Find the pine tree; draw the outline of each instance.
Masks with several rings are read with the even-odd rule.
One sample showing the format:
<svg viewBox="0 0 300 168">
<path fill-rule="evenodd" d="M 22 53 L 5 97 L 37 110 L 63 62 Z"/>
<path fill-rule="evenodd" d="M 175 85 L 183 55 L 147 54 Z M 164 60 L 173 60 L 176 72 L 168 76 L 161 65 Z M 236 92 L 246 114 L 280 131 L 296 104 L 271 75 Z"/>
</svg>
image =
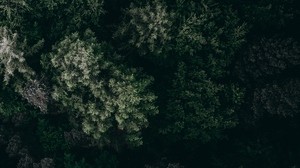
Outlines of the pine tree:
<svg viewBox="0 0 300 168">
<path fill-rule="evenodd" d="M 28 66 L 27 65 L 24 57 L 24 53 L 20 48 L 18 45 L 17 39 L 18 37 L 17 33 L 13 33 L 8 29 L 5 27 L 0 27 L 0 60 L 1 65 L 0 70 L 4 75 L 4 81 L 6 85 L 8 84 L 11 78 L 15 75 L 16 71 L 22 74 L 22 76 L 26 78 L 28 80 L 35 74 L 33 70 Z"/>
<path fill-rule="evenodd" d="M 22 16 L 24 13 L 24 12 L 29 10 L 30 8 L 26 2 L 25 0 L 1 0 L 0 3 L 0 13 L 1 11 L 0 20 L 0 26 L 4 26 L 3 25 L 10 27 L 9 28 L 17 27 L 15 26 L 20 26 L 20 22 L 22 21 Z"/>
<path fill-rule="evenodd" d="M 238 72 L 241 79 L 243 80 L 247 80 L 251 79 L 255 81 L 259 79 L 263 79 L 267 77 L 279 75 L 285 71 L 293 68 L 300 65 L 300 46 L 298 42 L 294 39 L 290 38 L 285 39 L 277 38 L 263 38 L 251 45 L 246 51 L 236 68 Z"/>
<path fill-rule="evenodd" d="M 101 30 L 102 25 L 101 18 L 104 13 L 103 5 L 105 0 L 45 0 L 41 1 L 31 0 L 27 0 L 28 4 L 33 7 L 31 13 L 34 17 L 33 20 L 37 20 L 36 23 L 39 29 L 48 29 L 47 33 L 42 37 L 48 38 L 55 41 L 60 39 L 67 35 L 71 34 L 73 32 L 83 30 L 89 27 L 95 27 Z"/>
<path fill-rule="evenodd" d="M 233 62 L 235 52 L 243 43 L 245 39 L 245 35 L 246 31 L 245 24 L 241 24 L 236 14 L 230 7 L 223 7 L 211 0 L 205 0 L 200 3 L 190 3 L 186 2 L 184 6 L 185 11 L 181 11 L 180 6 L 179 7 L 177 17 L 181 20 L 179 25 L 178 32 L 176 39 L 176 46 L 174 49 L 179 55 L 181 60 L 188 60 L 199 64 L 211 78 L 218 78 L 228 73 L 224 70 Z"/>
<path fill-rule="evenodd" d="M 123 37 L 130 45 L 134 47 L 138 50 L 140 54 L 144 55 L 150 53 L 161 56 L 163 52 L 169 49 L 168 44 L 172 37 L 171 34 L 171 28 L 173 24 L 174 14 L 173 12 L 168 11 L 166 4 L 160 0 L 153 0 L 155 1 L 150 1 L 143 5 L 139 5 L 132 3 L 125 13 L 125 20 L 119 28 L 115 35 L 115 36 L 119 37 Z"/>
<path fill-rule="evenodd" d="M 260 118 L 267 114 L 275 115 L 283 117 L 292 117 L 299 113 L 300 107 L 300 81 L 296 79 L 290 79 L 292 80 L 284 81 L 279 83 L 268 84 L 262 88 L 261 89 L 257 88 L 254 93 L 252 109 L 253 109 L 255 119 Z"/>
<path fill-rule="evenodd" d="M 168 123 L 165 129 L 162 129 L 162 133 L 174 135 L 180 140 L 200 140 L 203 142 L 207 142 L 213 139 L 220 138 L 222 130 L 236 126 L 238 122 L 236 112 L 243 99 L 243 91 L 234 85 L 224 85 L 218 84 L 211 80 L 204 71 L 190 64 L 189 66 L 181 62 L 178 66 L 178 70 L 173 81 L 173 84 L 169 94 L 170 98 L 167 105 L 167 109 L 166 118 Z"/>
<path fill-rule="evenodd" d="M 152 81 L 150 77 L 140 75 L 135 69 L 128 69 L 121 65 L 116 65 L 108 59 L 107 53 L 104 44 L 98 42 L 91 36 L 82 38 L 76 33 L 67 37 L 55 46 L 54 51 L 49 56 L 51 59 L 51 65 L 55 72 L 54 81 L 56 82 L 52 96 L 55 100 L 59 102 L 65 107 L 70 108 L 72 112 L 77 112 L 82 118 L 82 128 L 84 132 L 103 143 L 109 143 L 120 137 L 124 137 L 127 143 L 134 145 L 139 145 L 142 143 L 140 135 L 141 129 L 148 125 L 148 117 L 158 112 L 154 104 L 156 98 L 153 93 L 149 92 L 148 88 Z"/>
</svg>

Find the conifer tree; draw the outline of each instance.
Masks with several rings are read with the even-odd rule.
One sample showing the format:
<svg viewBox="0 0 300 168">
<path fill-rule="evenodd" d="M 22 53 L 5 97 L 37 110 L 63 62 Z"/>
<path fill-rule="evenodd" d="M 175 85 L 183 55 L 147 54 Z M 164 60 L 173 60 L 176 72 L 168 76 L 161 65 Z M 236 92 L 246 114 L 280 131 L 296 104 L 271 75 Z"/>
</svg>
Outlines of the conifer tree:
<svg viewBox="0 0 300 168">
<path fill-rule="evenodd" d="M 29 10 L 30 8 L 26 2 L 25 0 L 1 0 L 0 3 L 0 13 L 1 11 L 0 18 L 0 26 L 8 26 L 9 28 L 13 28 L 17 26 L 20 26 L 20 22 L 22 22 L 22 16 L 24 13 L 24 12 Z"/>
<path fill-rule="evenodd" d="M 277 38 L 263 38 L 253 44 L 249 47 L 243 56 L 241 61 L 237 65 L 237 70 L 241 79 L 243 80 L 247 79 L 251 79 L 257 81 L 258 79 L 262 79 L 269 76 L 274 76 L 279 75 L 285 71 L 293 68 L 300 65 L 300 46 L 298 42 L 294 39 L 290 38 L 285 39 Z"/>
<path fill-rule="evenodd" d="M 18 42 L 18 33 L 13 33 L 6 27 L 0 27 L 0 73 L 4 78 L 4 84 L 8 85 L 12 78 L 14 78 L 13 82 L 11 82 L 14 89 L 18 93 L 31 104 L 39 108 L 41 111 L 46 112 L 48 100 L 48 94 L 44 86 L 41 82 L 36 79 L 36 74 L 27 64 L 25 58 L 25 54 L 29 55 L 35 52 L 41 46 L 43 42 L 41 41 L 34 45 L 29 49 L 26 43 L 26 41 L 22 43 Z M 25 47 L 29 50 L 24 51 Z"/>
<path fill-rule="evenodd" d="M 300 81 L 295 79 L 290 80 L 278 83 L 268 84 L 265 87 L 261 89 L 257 88 L 254 92 L 254 95 L 252 108 L 254 112 L 254 117 L 256 118 L 260 118 L 267 114 L 276 115 L 283 117 L 290 117 L 294 116 L 298 114 L 300 109 Z"/>
<path fill-rule="evenodd" d="M 132 3 L 125 13 L 125 19 L 114 36 L 126 38 L 131 46 L 135 47 L 142 55 L 149 53 L 162 56 L 160 54 L 169 48 L 168 43 L 172 39 L 171 32 L 171 28 L 173 24 L 174 17 L 174 13 L 168 10 L 166 4 L 161 0 L 153 0 L 155 1 L 150 1 L 145 4 L 141 5 L 136 4 Z"/>
<path fill-rule="evenodd" d="M 4 76 L 4 80 L 5 84 L 8 84 L 11 78 L 15 75 L 16 71 L 20 73 L 28 80 L 35 74 L 33 70 L 27 65 L 24 57 L 24 53 L 21 49 L 20 51 L 21 46 L 18 46 L 17 37 L 18 37 L 17 33 L 12 33 L 8 28 L 4 27 L 0 27 L 0 60 L 1 66 L 0 73 L 2 70 L 2 72 Z"/>
<path fill-rule="evenodd" d="M 46 38 L 50 38 L 52 40 L 58 40 L 66 35 L 68 35 L 75 31 L 79 31 L 79 30 L 88 28 L 89 27 L 94 27 L 101 28 L 101 17 L 104 13 L 103 5 L 105 0 L 45 0 L 41 1 L 31 0 L 27 0 L 29 4 L 33 7 L 32 12 L 35 18 L 38 22 L 38 28 L 43 29 L 48 29 L 47 33 L 45 34 Z"/>
<path fill-rule="evenodd" d="M 175 49 L 179 55 L 181 60 L 189 60 L 198 64 L 203 68 L 210 77 L 217 78 L 228 73 L 225 70 L 231 63 L 234 57 L 235 52 L 241 45 L 244 41 L 246 32 L 245 25 L 239 22 L 239 19 L 229 6 L 227 8 L 223 7 L 211 0 L 205 0 L 200 3 L 188 3 L 184 6 L 187 11 L 182 11 L 182 15 L 180 12 L 177 17 L 182 19 L 176 39 L 176 45 Z"/>
<path fill-rule="evenodd" d="M 221 131 L 225 129 L 234 127 L 238 122 L 236 112 L 243 99 L 243 91 L 234 85 L 226 85 L 218 84 L 212 81 L 203 70 L 191 65 L 188 66 L 183 63 L 178 64 L 178 70 L 173 81 L 172 89 L 170 91 L 170 98 L 167 105 L 167 111 L 166 116 L 168 124 L 166 128 L 161 130 L 164 133 L 174 135 L 180 140 L 200 140 L 203 142 L 207 142 L 213 139 L 220 138 Z"/>
<path fill-rule="evenodd" d="M 82 38 L 76 33 L 67 37 L 55 46 L 53 51 L 49 56 L 51 59 L 51 65 L 56 75 L 54 78 L 55 83 L 52 97 L 66 107 L 70 108 L 72 112 L 82 117 L 82 128 L 84 132 L 96 139 L 101 143 L 110 143 L 122 136 L 127 143 L 134 145 L 140 145 L 142 142 L 140 135 L 141 129 L 148 125 L 148 117 L 158 112 L 154 104 L 155 98 L 154 94 L 149 92 L 148 88 L 152 81 L 150 77 L 141 75 L 134 69 L 128 69 L 121 65 L 116 65 L 107 58 L 108 57 L 104 44 L 97 42 L 93 36 L 86 36 Z"/>
</svg>

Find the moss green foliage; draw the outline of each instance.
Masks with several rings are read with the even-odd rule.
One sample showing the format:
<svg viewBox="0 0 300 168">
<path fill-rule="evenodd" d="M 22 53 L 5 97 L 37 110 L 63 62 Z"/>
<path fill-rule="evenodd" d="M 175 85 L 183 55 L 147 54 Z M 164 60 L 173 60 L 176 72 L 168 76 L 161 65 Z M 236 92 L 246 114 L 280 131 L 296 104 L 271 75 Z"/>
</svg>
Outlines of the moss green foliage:
<svg viewBox="0 0 300 168">
<path fill-rule="evenodd" d="M 122 66 L 115 65 L 105 57 L 108 57 L 103 44 L 99 43 L 92 37 L 84 37 L 82 41 L 77 33 L 67 37 L 56 46 L 50 56 L 52 66 L 58 73 L 54 80 L 58 83 L 54 87 L 52 97 L 66 107 L 71 108 L 73 112 L 77 112 L 82 118 L 82 128 L 84 132 L 105 143 L 110 142 L 112 136 L 120 136 L 124 135 L 127 142 L 133 145 L 140 145 L 142 142 L 140 135 L 140 130 L 148 125 L 148 121 L 147 117 L 157 113 L 157 109 L 153 104 L 156 98 L 153 93 L 146 91 L 153 80 L 146 76 L 142 76 L 134 69 L 129 69 Z"/>
<path fill-rule="evenodd" d="M 54 153 L 58 151 L 63 151 L 68 150 L 68 145 L 67 147 L 65 140 L 64 142 L 63 132 L 62 128 L 59 128 L 51 126 L 46 120 L 42 119 L 40 119 L 37 124 L 38 124 L 37 127 L 38 127 L 37 134 L 43 150 L 46 154 L 50 154 Z"/>
<path fill-rule="evenodd" d="M 90 167 L 86 162 L 84 158 L 79 161 L 76 161 L 73 155 L 69 154 L 65 154 L 64 157 L 64 168 L 88 168 Z"/>
<path fill-rule="evenodd" d="M 19 99 L 15 97 L 17 95 L 11 90 L 0 90 L 0 116 L 3 117 L 10 117 L 15 114 L 21 113 L 27 110 L 26 104 L 23 103 L 25 102 L 21 102 L 20 99 Z"/>
<path fill-rule="evenodd" d="M 93 164 L 88 164 L 85 158 L 81 158 L 78 162 L 74 155 L 67 153 L 64 154 L 64 168 L 117 168 L 118 162 L 114 156 L 110 152 L 104 151 L 97 156 Z"/>
<path fill-rule="evenodd" d="M 115 155 L 114 155 L 110 152 L 106 151 L 102 151 L 98 157 L 96 158 L 95 163 L 96 167 L 103 168 L 101 167 L 106 168 L 117 168 L 118 166 L 118 161 Z"/>
<path fill-rule="evenodd" d="M 172 90 L 170 90 L 170 99 L 167 107 L 168 113 L 166 114 L 168 119 L 171 122 L 166 129 L 163 130 L 164 133 L 178 134 L 180 139 L 192 140 L 196 139 L 205 142 L 218 137 L 221 130 L 233 127 L 238 123 L 235 112 L 241 103 L 243 98 L 243 92 L 238 88 L 233 85 L 231 86 L 217 84 L 210 80 L 205 72 L 195 67 L 188 67 L 185 63 L 180 63 L 173 83 Z M 226 101 L 223 100 L 226 96 Z"/>
</svg>

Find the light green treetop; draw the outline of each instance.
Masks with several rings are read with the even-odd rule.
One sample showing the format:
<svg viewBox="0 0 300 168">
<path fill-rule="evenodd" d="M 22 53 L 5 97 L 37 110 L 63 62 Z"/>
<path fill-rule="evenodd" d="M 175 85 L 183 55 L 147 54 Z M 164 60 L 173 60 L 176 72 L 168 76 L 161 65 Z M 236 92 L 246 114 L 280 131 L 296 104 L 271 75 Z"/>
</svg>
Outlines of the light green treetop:
<svg viewBox="0 0 300 168">
<path fill-rule="evenodd" d="M 26 64 L 24 56 L 23 57 L 24 53 L 20 48 L 22 48 L 17 44 L 17 40 L 18 36 L 17 33 L 13 33 L 8 29 L 5 27 L 0 27 L 0 63 L 1 65 L 0 70 L 4 75 L 4 81 L 7 85 L 12 76 L 14 76 L 15 72 L 16 71 L 17 71 L 23 75 L 26 79 L 29 79 L 35 74 L 33 70 Z"/>
<path fill-rule="evenodd" d="M 150 77 L 139 75 L 135 69 L 129 69 L 122 66 L 115 65 L 106 58 L 105 48 L 103 44 L 99 43 L 93 38 L 86 38 L 82 41 L 77 33 L 76 33 L 67 37 L 56 46 L 50 55 L 52 67 L 55 69 L 57 76 L 54 77 L 56 82 L 52 96 L 56 100 L 62 103 L 63 106 L 68 107 L 82 117 L 82 127 L 83 131 L 101 142 L 109 143 L 121 136 L 125 138 L 127 143 L 134 145 L 139 145 L 142 143 L 140 135 L 141 129 L 148 125 L 148 116 L 157 113 L 157 109 L 154 104 L 156 97 L 153 93 L 149 92 L 148 88 L 152 80 Z"/>
</svg>

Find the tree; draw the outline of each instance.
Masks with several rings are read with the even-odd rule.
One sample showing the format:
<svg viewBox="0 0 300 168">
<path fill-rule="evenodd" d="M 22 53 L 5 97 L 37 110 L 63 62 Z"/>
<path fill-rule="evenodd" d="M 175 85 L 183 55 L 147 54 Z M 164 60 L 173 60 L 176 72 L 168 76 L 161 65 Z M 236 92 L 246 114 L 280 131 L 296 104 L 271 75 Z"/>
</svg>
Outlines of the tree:
<svg viewBox="0 0 300 168">
<path fill-rule="evenodd" d="M 20 48 L 17 43 L 17 37 L 18 37 L 16 33 L 12 33 L 10 30 L 5 27 L 0 27 L 0 59 L 1 67 L 0 72 L 4 73 L 4 81 L 7 85 L 8 84 L 11 77 L 14 76 L 15 71 L 17 71 L 20 73 L 28 80 L 35 74 L 33 70 L 29 67 L 27 65 L 25 61 L 25 58 L 23 57 L 24 53 Z"/>
<path fill-rule="evenodd" d="M 92 145 L 93 138 L 86 136 L 86 134 L 81 130 L 77 130 L 73 129 L 67 132 L 64 132 L 64 138 L 65 140 L 68 145 L 69 146 L 73 147 L 78 146 L 86 146 L 86 147 L 90 145 L 91 143 Z"/>
<path fill-rule="evenodd" d="M 69 154 L 65 154 L 64 157 L 64 167 L 67 168 L 87 168 L 91 166 L 87 164 L 85 159 L 84 158 L 78 161 L 76 161 L 73 155 Z"/>
<path fill-rule="evenodd" d="M 53 159 L 51 158 L 43 158 L 41 161 L 41 168 L 55 168 L 55 164 Z"/>
<path fill-rule="evenodd" d="M 0 74 L 3 74 L 4 80 L 5 85 L 8 85 L 11 79 L 14 78 L 12 84 L 15 90 L 25 99 L 31 104 L 39 108 L 41 111 L 46 112 L 47 108 L 48 98 L 48 93 L 43 83 L 37 80 L 36 74 L 27 64 L 25 59 L 25 55 L 30 55 L 38 51 L 38 50 L 43 44 L 43 40 L 39 41 L 36 45 L 31 46 L 30 45 L 31 49 L 27 49 L 30 47 L 26 44 L 26 41 L 22 42 L 23 43 L 18 42 L 18 33 L 12 33 L 8 28 L 4 27 L 0 27 Z M 25 49 L 29 50 L 24 51 Z"/>
<path fill-rule="evenodd" d="M 41 1 L 31 0 L 27 0 L 29 5 L 33 7 L 31 13 L 34 17 L 29 20 L 30 21 L 34 20 L 37 25 L 37 29 L 45 29 L 48 31 L 42 35 L 48 40 L 54 42 L 58 40 L 66 35 L 70 34 L 75 31 L 79 31 L 90 27 L 94 27 L 101 28 L 101 18 L 104 13 L 103 6 L 103 0 L 75 0 L 77 1 L 69 0 L 47 0 Z"/>
<path fill-rule="evenodd" d="M 20 100 L 17 93 L 15 93 L 15 91 L 11 89 L 1 89 L 0 94 L 0 116 L 3 117 L 7 118 L 11 117 L 15 114 L 21 115 L 20 114 L 25 111 L 26 111 L 26 103 L 25 103 L 21 101 Z"/>
<path fill-rule="evenodd" d="M 140 145 L 142 142 L 140 135 L 141 129 L 148 125 L 148 117 L 157 113 L 157 108 L 153 105 L 156 98 L 153 93 L 149 92 L 148 88 L 152 81 L 150 77 L 139 74 L 137 70 L 133 69 L 128 69 L 121 65 L 115 65 L 108 60 L 109 52 L 105 51 L 105 47 L 104 43 L 98 43 L 95 39 L 90 31 L 87 31 L 85 37 L 81 38 L 77 32 L 67 37 L 55 46 L 53 52 L 49 54 L 52 68 L 55 74 L 54 79 L 55 83 L 53 87 L 52 97 L 66 107 L 70 108 L 72 112 L 82 117 L 82 129 L 87 134 L 98 140 L 101 144 L 111 143 L 115 144 L 114 140 L 120 137 L 124 137 L 127 143 L 134 145 Z"/>
<path fill-rule="evenodd" d="M 22 144 L 21 139 L 19 135 L 14 135 L 14 136 L 10 138 L 8 145 L 6 148 L 6 151 L 9 155 L 11 157 L 18 155 L 20 150 L 21 150 Z"/>
<path fill-rule="evenodd" d="M 17 26 L 20 26 L 20 22 L 22 22 L 22 15 L 27 11 L 30 9 L 28 5 L 25 0 L 2 0 L 0 3 L 0 9 L 1 13 L 0 18 L 0 26 L 6 25 L 7 26 L 10 28 L 13 28 Z"/>
<path fill-rule="evenodd" d="M 59 152 L 68 150 L 68 148 L 65 141 L 64 140 L 62 128 L 58 127 L 54 127 L 52 126 L 45 120 L 39 119 L 37 125 L 37 133 L 36 133 L 39 139 L 39 141 L 45 154 L 51 154 Z"/>
<path fill-rule="evenodd" d="M 240 14 L 241 18 L 247 22 L 251 27 L 253 35 L 261 35 L 261 33 L 265 35 L 268 34 L 277 32 L 286 31 L 282 28 L 284 28 L 291 25 L 288 25 L 297 19 L 297 14 L 299 14 L 299 10 L 298 6 L 297 1 L 293 0 L 257 0 L 254 2 L 245 2 L 239 6 Z"/>
<path fill-rule="evenodd" d="M 207 142 L 212 139 L 219 138 L 220 136 L 220 132 L 225 129 L 234 127 L 238 123 L 235 112 L 238 108 L 242 101 L 243 93 L 240 89 L 233 85 L 223 85 L 213 82 L 204 71 L 195 67 L 188 66 L 184 63 L 180 63 L 174 80 L 172 88 L 170 91 L 170 98 L 167 105 L 167 111 L 166 116 L 168 124 L 166 128 L 161 131 L 164 133 L 176 135 L 177 138 L 185 140 L 200 140 L 203 142 Z"/>
<path fill-rule="evenodd" d="M 138 50 L 140 54 L 144 55 L 148 53 L 152 53 L 156 55 L 162 56 L 162 52 L 168 50 L 168 42 L 172 40 L 171 32 L 171 28 L 173 24 L 174 14 L 173 12 L 168 11 L 166 4 L 160 0 L 154 0 L 142 5 L 139 5 L 132 3 L 125 13 L 126 16 L 124 21 L 116 32 L 115 36 L 119 36 L 127 39 L 129 44 Z"/>
<path fill-rule="evenodd" d="M 31 156 L 27 155 L 23 157 L 19 160 L 19 161 L 17 165 L 17 168 L 31 168 L 33 165 L 33 160 Z"/>
<path fill-rule="evenodd" d="M 237 70 L 241 79 L 243 80 L 248 79 L 256 80 L 265 78 L 269 76 L 274 76 L 282 74 L 286 70 L 290 69 L 300 64 L 300 46 L 298 42 L 293 39 L 289 38 L 285 39 L 275 38 L 263 38 L 248 48 L 247 52 L 243 56 L 241 61 L 238 63 Z"/>
<path fill-rule="evenodd" d="M 266 114 L 276 115 L 284 117 L 292 117 L 297 114 L 299 113 L 300 107 L 300 81 L 295 79 L 293 79 L 277 84 L 275 83 L 271 84 L 267 84 L 264 88 L 258 89 L 260 88 L 255 89 L 252 109 L 254 110 L 255 118 L 259 118 Z"/>
<path fill-rule="evenodd" d="M 181 20 L 177 33 L 175 50 L 179 55 L 181 60 L 189 60 L 198 63 L 209 76 L 213 78 L 218 78 L 229 73 L 224 70 L 229 66 L 234 58 L 235 51 L 242 45 L 245 40 L 245 35 L 246 31 L 245 24 L 241 24 L 237 16 L 230 7 L 223 7 L 210 0 L 206 0 L 199 3 L 187 3 L 182 4 L 178 7 L 183 14 L 178 13 L 178 16 Z M 181 11 L 179 7 L 183 5 L 189 11 Z"/>
<path fill-rule="evenodd" d="M 178 55 L 177 59 L 179 62 L 173 81 L 173 85 L 169 90 L 169 98 L 165 112 L 165 116 L 167 121 L 166 127 L 161 132 L 173 135 L 180 140 L 200 140 L 203 142 L 207 142 L 211 140 L 220 138 L 223 130 L 237 126 L 238 121 L 236 113 L 243 100 L 243 89 L 240 89 L 233 81 L 221 82 L 224 78 L 228 77 L 230 71 L 228 68 L 233 62 L 236 52 L 244 42 L 246 30 L 245 24 L 241 24 L 236 14 L 232 11 L 230 7 L 226 8 L 215 3 L 209 0 L 199 2 L 190 1 L 188 2 L 182 1 L 177 1 L 176 10 L 177 17 L 179 18 L 178 25 L 178 32 L 175 38 L 175 45 L 174 50 Z"/>
</svg>

